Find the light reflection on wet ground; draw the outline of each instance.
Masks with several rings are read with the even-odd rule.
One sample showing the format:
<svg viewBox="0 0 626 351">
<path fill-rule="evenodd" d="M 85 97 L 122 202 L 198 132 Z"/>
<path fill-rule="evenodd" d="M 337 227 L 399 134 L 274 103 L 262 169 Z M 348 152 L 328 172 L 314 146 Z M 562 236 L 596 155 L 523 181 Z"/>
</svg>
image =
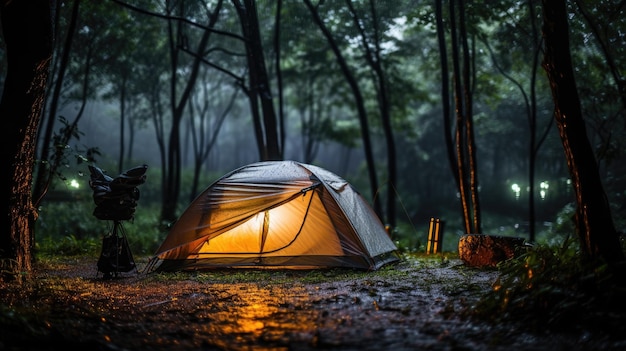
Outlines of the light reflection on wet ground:
<svg viewBox="0 0 626 351">
<path fill-rule="evenodd" d="M 282 286 L 260 287 L 255 284 L 218 284 L 211 287 L 211 290 L 220 291 L 221 299 L 215 303 L 210 304 L 196 313 L 195 317 L 200 321 L 205 321 L 205 327 L 198 330 L 197 337 L 206 343 L 230 349 L 246 349 L 253 344 L 259 347 L 264 344 L 270 346 L 285 345 L 298 340 L 304 343 L 309 343 L 313 341 L 318 316 L 318 312 L 310 308 L 310 297 L 307 291 L 301 286 Z"/>
<path fill-rule="evenodd" d="M 425 347 L 437 349 L 442 338 L 446 338 L 450 324 L 459 322 L 447 321 L 438 313 L 445 308 L 454 308 L 446 297 L 445 284 L 433 285 L 446 280 L 445 274 L 440 271 L 431 277 L 427 271 L 414 271 L 392 277 L 363 274 L 348 278 L 332 277 L 317 283 L 302 281 L 302 274 L 287 278 L 280 272 L 275 279 L 270 273 L 263 281 L 236 283 L 217 283 L 192 281 L 186 283 L 187 291 L 162 304 L 153 303 L 154 312 L 158 315 L 165 313 L 176 313 L 181 319 L 177 329 L 158 334 L 160 338 L 150 341 L 160 345 L 167 344 L 178 349 L 261 350 L 300 350 L 333 349 L 377 350 L 388 346 L 398 350 Z M 460 285 L 462 291 L 455 293 L 460 296 L 477 284 L 489 285 L 488 277 L 481 282 L 474 277 L 464 278 L 454 270 L 449 270 L 458 286 L 459 280 L 472 280 L 472 285 Z M 167 310 L 159 312 L 164 306 Z"/>
<path fill-rule="evenodd" d="M 109 281 L 81 280 L 79 273 L 59 271 L 66 278 L 55 283 L 58 301 L 68 305 L 83 317 L 80 328 L 74 323 L 57 322 L 52 324 L 57 332 L 67 339 L 106 345 L 105 350 L 177 351 L 214 350 L 250 351 L 285 350 L 478 350 L 505 351 L 516 350 L 551 351 L 557 349 L 577 350 L 592 349 L 570 334 L 556 335 L 538 335 L 515 331 L 508 325 L 492 326 L 460 319 L 457 312 L 490 287 L 498 273 L 465 269 L 456 259 L 445 264 L 406 261 L 383 272 L 356 272 L 334 271 L 320 273 L 266 272 L 247 275 L 233 272 L 195 273 L 159 277 L 139 275 L 131 278 Z"/>
</svg>

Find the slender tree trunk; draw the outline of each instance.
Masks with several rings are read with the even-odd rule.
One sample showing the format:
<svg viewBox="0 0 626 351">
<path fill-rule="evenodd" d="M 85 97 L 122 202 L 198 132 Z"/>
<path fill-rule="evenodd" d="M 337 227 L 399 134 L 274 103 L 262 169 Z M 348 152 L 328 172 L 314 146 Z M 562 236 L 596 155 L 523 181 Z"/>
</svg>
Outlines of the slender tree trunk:
<svg viewBox="0 0 626 351">
<path fill-rule="evenodd" d="M 449 76 L 448 59 L 443 19 L 443 13 L 442 4 L 443 0 L 435 0 L 437 31 L 440 56 L 441 78 L 441 92 L 443 117 L 444 135 L 449 165 L 454 177 L 457 187 L 459 187 L 459 178 L 458 167 L 455 156 L 454 147 L 451 119 L 450 105 Z"/>
<path fill-rule="evenodd" d="M 153 84 L 150 90 L 147 94 L 147 98 L 149 102 L 151 114 L 151 121 L 153 122 L 153 126 L 155 130 L 156 139 L 159 152 L 159 157 L 161 165 L 167 165 L 166 152 L 165 129 L 164 105 L 161 99 L 161 84 Z M 163 167 L 163 171 L 161 173 L 161 194 L 165 194 L 167 182 L 165 167 Z M 164 200 L 165 195 L 162 195 Z"/>
<path fill-rule="evenodd" d="M 608 201 L 602 184 L 593 150 L 588 139 L 573 71 L 570 53 L 566 0 L 543 0 L 543 31 L 545 46 L 543 66 L 548 76 L 555 106 L 554 116 L 562 142 L 574 190 L 577 206 L 575 218 L 577 232 L 585 259 L 592 261 L 601 258 L 611 265 L 624 261 L 624 256 L 612 218 Z"/>
<path fill-rule="evenodd" d="M 48 162 L 44 162 L 49 160 L 52 144 L 52 137 L 54 129 L 54 125 L 57 119 L 57 111 L 59 103 L 61 91 L 64 83 L 64 78 L 69 64 L 71 47 L 76 29 L 78 18 L 80 0 L 75 0 L 73 4 L 71 18 L 68 26 L 67 33 L 61 55 L 56 79 L 50 100 L 49 107 L 47 115 L 43 119 L 45 123 L 41 123 L 39 133 L 41 142 L 38 143 L 39 149 L 39 162 L 36 168 L 36 176 L 33 188 L 33 201 L 35 204 L 39 203 L 47 191 L 52 175 L 56 173 L 56 169 L 49 169 L 54 166 Z"/>
<path fill-rule="evenodd" d="M 592 32 L 596 40 L 597 44 L 603 55 L 610 72 L 612 76 L 621 99 L 622 106 L 626 109 L 626 80 L 622 76 L 619 65 L 614 56 L 610 48 L 611 46 L 609 39 L 604 39 L 600 33 L 600 29 L 593 19 L 591 14 L 586 10 L 583 2 L 579 0 L 575 0 L 576 5 Z M 618 7 L 624 7 L 624 2 L 622 1 Z"/>
<path fill-rule="evenodd" d="M 524 100 L 529 128 L 530 137 L 528 144 L 528 182 L 529 186 L 528 207 L 529 237 L 529 242 L 534 242 L 536 229 L 535 192 L 535 176 L 537 155 L 553 124 L 553 119 L 550 119 L 548 124 L 543 131 L 541 136 L 537 139 L 537 103 L 536 92 L 537 72 L 539 68 L 539 58 L 542 51 L 542 44 L 540 36 L 538 32 L 534 9 L 536 0 L 528 0 L 529 16 L 531 23 L 531 39 L 534 44 L 534 49 L 530 75 L 529 90 L 530 91 L 528 95 L 520 82 L 507 73 L 498 63 L 494 53 L 486 40 L 482 40 L 491 55 L 493 64 L 503 76 L 518 88 Z M 499 167 L 497 164 L 501 155 L 501 151 L 499 147 L 493 155 L 494 163 L 492 178 L 496 180 L 499 176 Z"/>
<path fill-rule="evenodd" d="M 127 150 L 125 158 L 126 161 L 132 160 L 133 158 L 134 143 L 135 139 L 137 122 L 136 118 L 131 114 L 128 119 L 128 135 Z M 136 100 L 130 99 L 128 100 L 129 105 L 128 111 L 133 111 L 134 107 Z"/>
<path fill-rule="evenodd" d="M 538 35 L 537 25 L 535 21 L 534 0 L 528 0 L 529 14 L 532 31 L 532 39 L 535 46 L 535 50 L 533 56 L 533 60 L 530 85 L 530 104 L 528 113 L 530 137 L 529 144 L 529 199 L 528 207 L 529 229 L 529 241 L 534 243 L 536 234 L 535 194 L 534 188 L 535 182 L 536 160 L 541 143 L 537 143 L 537 113 L 536 90 L 536 82 L 537 72 L 539 64 L 540 42 Z"/>
<path fill-rule="evenodd" d="M 347 4 L 353 17 L 354 22 L 360 33 L 366 60 L 373 71 L 378 100 L 378 105 L 385 138 L 387 153 L 388 186 L 387 195 L 386 222 L 391 228 L 395 228 L 396 224 L 396 198 L 397 168 L 395 142 L 391 120 L 391 105 L 386 75 L 382 64 L 380 40 L 380 33 L 378 25 L 378 18 L 374 1 L 370 0 L 369 4 L 372 21 L 372 41 L 375 43 L 373 52 L 370 48 L 365 29 L 353 5 L 352 0 L 346 0 Z"/>
<path fill-rule="evenodd" d="M 326 38 L 329 45 L 335 56 L 344 76 L 354 95 L 360 126 L 364 150 L 368 171 L 371 191 L 373 199 L 373 208 L 382 221 L 384 219 L 380 199 L 376 196 L 378 189 L 378 182 L 374 160 L 369 128 L 369 124 L 365 107 L 365 102 L 356 79 L 350 70 L 347 63 L 340 50 L 335 40 L 321 18 L 316 7 L 312 4 L 310 0 L 303 0 L 312 15 L 314 21 L 318 26 Z"/>
<path fill-rule="evenodd" d="M 469 185 L 469 192 L 471 203 L 474 233 L 482 233 L 482 228 L 479 195 L 478 190 L 479 186 L 478 179 L 478 171 L 476 157 L 476 146 L 474 134 L 473 121 L 473 94 L 475 78 L 472 72 L 474 72 L 473 65 L 471 65 L 473 53 L 469 51 L 465 17 L 464 0 L 459 0 L 459 17 L 461 44 L 463 52 L 463 80 L 464 112 L 465 125 L 467 157 Z"/>
<path fill-rule="evenodd" d="M 32 270 L 31 240 L 37 215 L 31 196 L 36 137 L 44 104 L 53 44 L 52 14 L 49 0 L 34 0 L 30 1 L 0 1 L 0 13 L 8 63 L 8 69 L 0 106 L 0 115 L 3 119 L 2 138 L 2 163 L 6 169 L 2 172 L 3 205 L 2 228 L 0 232 L 0 263 L 4 265 L 0 278 L 19 278 Z"/>
<path fill-rule="evenodd" d="M 256 0 L 244 0 L 244 5 L 238 0 L 232 0 L 235 6 L 241 22 L 243 36 L 247 39 L 245 42 L 250 82 L 249 91 L 252 104 L 253 113 L 258 113 L 259 106 L 262 113 L 259 119 L 262 123 L 263 141 L 259 144 L 263 144 L 262 160 L 278 160 L 282 159 L 282 155 L 276 114 L 273 102 L 269 79 L 265 62 L 265 57 L 262 44 L 256 4 Z"/>
<path fill-rule="evenodd" d="M 276 5 L 275 24 L 274 43 L 275 65 L 278 95 L 278 105 L 279 109 L 278 116 L 279 124 L 280 146 L 281 160 L 284 156 L 284 152 L 286 135 L 285 126 L 284 99 L 283 82 L 281 64 L 281 47 L 280 43 L 282 6 L 282 0 L 277 0 Z"/>
<path fill-rule="evenodd" d="M 120 149 L 119 152 L 118 169 L 118 173 L 121 174 L 124 170 L 125 135 L 126 117 L 126 86 L 127 78 L 125 73 L 121 78 L 120 95 L 120 134 L 119 145 Z"/>
<path fill-rule="evenodd" d="M 222 4 L 221 0 L 216 5 L 214 12 L 209 17 L 209 23 L 196 49 L 197 54 L 194 58 L 190 68 L 190 72 L 189 77 L 186 81 L 180 99 L 177 99 L 176 89 L 176 85 L 180 83 L 177 78 L 178 64 L 177 56 L 179 51 L 174 45 L 174 38 L 173 33 L 170 34 L 172 63 L 171 92 L 172 126 L 170 131 L 167 155 L 166 182 L 161 213 L 161 219 L 168 222 L 176 220 L 177 216 L 176 211 L 180 193 L 181 167 L 182 160 L 181 159 L 180 127 L 184 111 L 194 86 L 198 78 L 200 66 L 202 62 L 202 54 L 206 51 L 211 33 L 210 28 L 214 27 L 217 21 Z"/>
<path fill-rule="evenodd" d="M 465 120 L 463 105 L 463 84 L 460 66 L 460 59 L 459 46 L 457 32 L 457 25 L 455 5 L 455 1 L 450 1 L 449 6 L 450 14 L 452 58 L 454 75 L 453 76 L 454 98 L 456 120 L 455 139 L 458 180 L 458 186 L 465 231 L 468 234 L 475 233 L 473 230 L 470 212 L 468 188 L 466 173 L 467 169 L 466 162 L 466 153 L 465 146 L 467 133 L 464 133 L 465 127 L 464 118 Z"/>
</svg>

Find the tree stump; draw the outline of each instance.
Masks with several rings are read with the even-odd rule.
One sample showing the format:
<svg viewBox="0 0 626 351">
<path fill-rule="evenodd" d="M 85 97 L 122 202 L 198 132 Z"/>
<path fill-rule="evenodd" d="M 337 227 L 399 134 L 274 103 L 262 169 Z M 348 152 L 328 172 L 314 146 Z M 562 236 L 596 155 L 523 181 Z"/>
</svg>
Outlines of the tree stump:
<svg viewBox="0 0 626 351">
<path fill-rule="evenodd" d="M 479 234 L 465 234 L 459 240 L 458 251 L 459 257 L 466 265 L 474 267 L 494 267 L 501 262 L 514 257 L 519 254 L 522 250 L 528 247 L 523 238 L 517 237 L 509 237 Z"/>
</svg>

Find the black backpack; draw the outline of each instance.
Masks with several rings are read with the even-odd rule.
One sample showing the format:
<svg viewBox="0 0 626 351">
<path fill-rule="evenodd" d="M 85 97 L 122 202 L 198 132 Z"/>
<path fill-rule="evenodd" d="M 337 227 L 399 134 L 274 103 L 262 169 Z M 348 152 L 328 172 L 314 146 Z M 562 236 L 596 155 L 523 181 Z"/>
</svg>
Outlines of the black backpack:
<svg viewBox="0 0 626 351">
<path fill-rule="evenodd" d="M 113 234 L 104 236 L 102 250 L 97 265 L 98 271 L 104 273 L 105 277 L 109 277 L 113 274 L 117 275 L 117 273 L 124 272 L 129 272 L 136 268 L 126 237 Z"/>
</svg>

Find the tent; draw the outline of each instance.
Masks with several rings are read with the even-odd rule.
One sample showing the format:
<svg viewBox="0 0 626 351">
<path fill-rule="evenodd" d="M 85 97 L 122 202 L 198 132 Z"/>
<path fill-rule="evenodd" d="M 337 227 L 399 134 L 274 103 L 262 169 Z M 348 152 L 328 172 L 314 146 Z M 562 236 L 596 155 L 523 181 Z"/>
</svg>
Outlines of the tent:
<svg viewBox="0 0 626 351">
<path fill-rule="evenodd" d="M 376 214 L 358 192 L 347 182 L 335 174 L 316 166 L 290 161 L 266 161 L 243 166 L 221 177 L 200 194 L 188 207 L 175 223 L 148 265 L 148 271 L 173 271 L 206 269 L 219 267 L 240 268 L 272 268 L 301 269 L 343 267 L 373 270 L 398 259 L 397 249 Z"/>
</svg>

